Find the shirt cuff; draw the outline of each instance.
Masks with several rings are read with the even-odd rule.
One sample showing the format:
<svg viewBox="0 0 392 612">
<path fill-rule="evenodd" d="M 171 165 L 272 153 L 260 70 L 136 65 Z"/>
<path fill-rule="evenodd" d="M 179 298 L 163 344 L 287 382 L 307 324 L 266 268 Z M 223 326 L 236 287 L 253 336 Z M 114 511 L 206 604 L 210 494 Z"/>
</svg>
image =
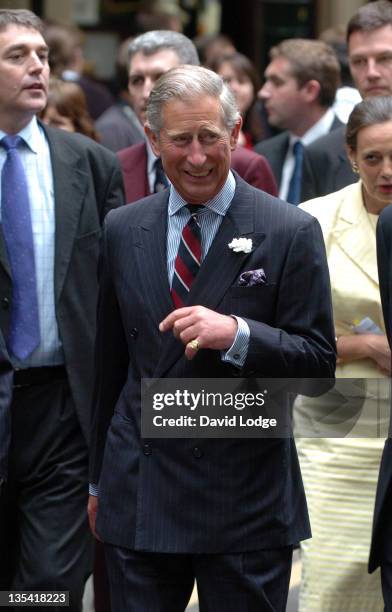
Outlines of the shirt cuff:
<svg viewBox="0 0 392 612">
<path fill-rule="evenodd" d="M 98 485 L 97 485 L 90 483 L 89 486 L 89 495 L 91 495 L 97 497 L 98 497 L 98 494 L 99 490 Z"/>
<path fill-rule="evenodd" d="M 236 335 L 232 345 L 227 351 L 221 351 L 221 360 L 229 363 L 240 369 L 244 366 L 248 351 L 250 335 L 250 330 L 246 321 L 240 317 L 234 315 L 230 315 L 238 322 L 238 327 Z"/>
</svg>

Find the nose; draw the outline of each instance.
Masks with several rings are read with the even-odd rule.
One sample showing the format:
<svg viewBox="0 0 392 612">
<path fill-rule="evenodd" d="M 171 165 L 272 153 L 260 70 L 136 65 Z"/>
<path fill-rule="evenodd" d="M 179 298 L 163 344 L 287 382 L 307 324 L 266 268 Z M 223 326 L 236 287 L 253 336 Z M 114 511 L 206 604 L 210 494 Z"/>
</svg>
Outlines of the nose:
<svg viewBox="0 0 392 612">
<path fill-rule="evenodd" d="M 368 58 L 367 67 L 367 77 L 370 79 L 378 78 L 380 75 L 379 68 L 378 70 L 377 62 L 373 59 L 375 58 Z"/>
<path fill-rule="evenodd" d="M 144 82 L 143 91 L 143 96 L 146 101 L 148 99 L 153 86 L 153 80 L 148 77 L 146 77 Z"/>
<path fill-rule="evenodd" d="M 197 138 L 194 138 L 190 144 L 188 150 L 187 159 L 190 164 L 195 167 L 201 167 L 205 162 L 207 157 L 204 151 L 203 145 L 199 141 Z"/>
<path fill-rule="evenodd" d="M 268 82 L 266 82 L 260 89 L 257 94 L 257 97 L 262 100 L 265 100 L 269 98 L 270 94 L 268 84 Z"/>
<path fill-rule="evenodd" d="M 383 161 L 382 172 L 382 176 L 387 179 L 390 180 L 392 177 L 392 158 L 388 158 Z"/>
<path fill-rule="evenodd" d="M 33 72 L 41 72 L 44 68 L 46 60 L 41 59 L 37 53 L 33 53 L 31 56 L 30 67 L 30 71 Z"/>
</svg>

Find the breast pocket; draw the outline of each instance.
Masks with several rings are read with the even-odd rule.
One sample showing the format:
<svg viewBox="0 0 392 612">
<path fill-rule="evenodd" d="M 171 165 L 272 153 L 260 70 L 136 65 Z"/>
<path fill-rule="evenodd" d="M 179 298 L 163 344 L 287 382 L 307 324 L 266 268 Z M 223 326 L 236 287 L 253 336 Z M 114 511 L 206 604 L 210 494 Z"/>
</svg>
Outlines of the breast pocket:
<svg viewBox="0 0 392 612">
<path fill-rule="evenodd" d="M 277 288 L 276 284 L 261 284 L 252 286 L 234 286 L 229 289 L 224 299 L 224 307 L 226 313 L 262 321 L 266 323 L 270 321 L 275 311 L 276 296 Z"/>
</svg>

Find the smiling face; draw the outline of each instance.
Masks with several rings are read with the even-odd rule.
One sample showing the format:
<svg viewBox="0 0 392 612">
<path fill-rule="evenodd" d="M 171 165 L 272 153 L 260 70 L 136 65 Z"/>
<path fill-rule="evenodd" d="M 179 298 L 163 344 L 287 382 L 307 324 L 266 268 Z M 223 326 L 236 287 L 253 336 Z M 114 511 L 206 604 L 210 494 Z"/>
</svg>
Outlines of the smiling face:
<svg viewBox="0 0 392 612">
<path fill-rule="evenodd" d="M 357 146 L 355 151 L 349 150 L 348 154 L 351 161 L 356 162 L 363 185 L 363 193 L 366 206 L 369 212 L 379 214 L 384 207 L 392 203 L 392 121 L 389 121 L 361 128 L 357 135 Z"/>
<path fill-rule="evenodd" d="M 158 135 L 153 133 L 148 127 L 146 131 L 155 154 L 161 157 L 165 172 L 176 189 L 189 204 L 203 204 L 215 196 L 222 188 L 227 178 L 231 161 L 231 150 L 235 149 L 241 124 L 240 118 L 231 133 L 224 125 L 220 101 L 215 97 L 206 96 L 201 98 L 197 98 L 185 102 L 178 99 L 174 99 L 164 105 L 162 114 L 163 126 Z"/>
<path fill-rule="evenodd" d="M 18 131 L 24 127 L 36 113 L 41 112 L 46 105 L 49 75 L 48 54 L 48 48 L 42 36 L 36 29 L 14 25 L 10 25 L 4 30 L 0 31 L 0 127 L 5 131 L 10 133 Z"/>
<path fill-rule="evenodd" d="M 369 31 L 356 31 L 351 34 L 348 43 L 348 48 L 350 68 L 353 79 L 363 98 L 371 96 L 388 95 L 392 95 L 392 26 L 388 25 Z"/>
</svg>

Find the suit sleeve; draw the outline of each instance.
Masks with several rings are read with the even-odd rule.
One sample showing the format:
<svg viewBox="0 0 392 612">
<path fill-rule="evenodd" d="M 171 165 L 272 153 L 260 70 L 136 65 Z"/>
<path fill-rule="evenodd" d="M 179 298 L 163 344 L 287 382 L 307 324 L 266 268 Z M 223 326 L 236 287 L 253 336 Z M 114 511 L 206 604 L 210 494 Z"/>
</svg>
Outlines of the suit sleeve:
<svg viewBox="0 0 392 612">
<path fill-rule="evenodd" d="M 113 411 L 121 391 L 126 381 L 127 375 L 129 358 L 128 349 L 119 306 L 113 284 L 113 276 L 111 271 L 108 242 L 108 224 L 105 220 L 103 231 L 103 236 L 99 269 L 99 290 L 97 316 L 97 328 L 95 346 L 95 380 L 92 407 L 90 468 L 90 482 L 98 485 L 101 468 L 107 432 L 113 415 Z M 107 221 L 111 220 L 109 215 Z"/>
<path fill-rule="evenodd" d="M 323 238 L 319 223 L 315 218 L 311 217 L 296 230 L 290 244 L 279 283 L 279 290 L 277 296 L 275 326 L 246 318 L 250 330 L 250 339 L 248 353 L 244 368 L 246 375 L 292 378 L 334 378 L 336 355 L 329 275 Z"/>
</svg>

